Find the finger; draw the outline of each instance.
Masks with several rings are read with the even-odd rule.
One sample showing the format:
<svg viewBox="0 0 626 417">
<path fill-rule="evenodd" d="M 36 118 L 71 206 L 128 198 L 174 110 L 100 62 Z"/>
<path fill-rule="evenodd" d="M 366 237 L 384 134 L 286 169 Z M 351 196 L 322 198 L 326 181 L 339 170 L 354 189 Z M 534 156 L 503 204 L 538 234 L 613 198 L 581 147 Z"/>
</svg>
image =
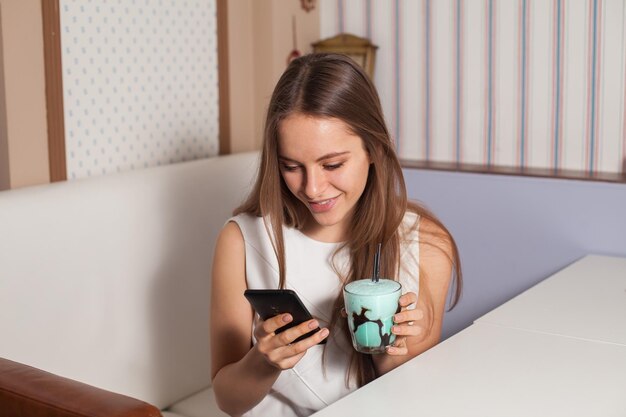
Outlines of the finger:
<svg viewBox="0 0 626 417">
<path fill-rule="evenodd" d="M 393 344 L 386 347 L 386 352 L 391 355 L 408 355 L 408 347 L 406 343 L 406 337 L 401 336 L 397 336 Z"/>
<path fill-rule="evenodd" d="M 417 295 L 413 292 L 408 292 L 400 297 L 399 300 L 399 305 L 402 307 L 406 307 L 417 302 Z"/>
<path fill-rule="evenodd" d="M 267 354 L 267 359 L 270 364 L 282 370 L 289 369 L 295 366 L 303 356 L 304 356 L 305 352 L 295 355 L 290 356 L 285 354 L 285 350 L 288 347 L 282 347 L 278 349 L 270 350 Z"/>
<path fill-rule="evenodd" d="M 313 335 L 296 343 L 291 344 L 280 348 L 274 351 L 273 355 L 276 359 L 277 366 L 283 370 L 293 368 L 301 359 L 309 348 L 318 344 L 323 340 L 329 336 L 329 329 L 325 328 L 322 328 Z"/>
<path fill-rule="evenodd" d="M 300 341 L 289 345 L 284 348 L 284 354 L 288 356 L 296 356 L 301 354 L 307 351 L 311 347 L 316 345 L 326 338 L 329 334 L 329 330 L 326 328 L 321 329 L 311 336 Z"/>
<path fill-rule="evenodd" d="M 423 330 L 421 326 L 409 325 L 394 325 L 392 328 L 392 333 L 399 336 L 417 336 L 422 334 Z"/>
<path fill-rule="evenodd" d="M 313 335 L 296 343 L 280 347 L 269 351 L 267 355 L 270 362 L 282 369 L 288 369 L 294 366 L 304 355 L 309 348 L 318 344 L 329 335 L 329 330 L 325 328 L 317 332 Z"/>
<path fill-rule="evenodd" d="M 289 345 L 295 340 L 301 336 L 306 334 L 319 327 L 319 323 L 316 319 L 312 319 L 298 325 L 294 327 L 284 331 L 276 335 L 273 339 L 272 346 L 276 347 L 280 347 Z"/>
<path fill-rule="evenodd" d="M 347 313 L 345 309 L 346 308 L 341 308 L 340 313 L 342 317 L 342 318 L 346 318 L 347 317 Z"/>
<path fill-rule="evenodd" d="M 394 323 L 398 323 L 398 324 L 402 323 L 418 321 L 424 319 L 424 312 L 420 309 L 415 309 L 413 310 L 405 310 L 401 312 L 394 315 L 393 318 Z"/>
<path fill-rule="evenodd" d="M 283 314 L 280 314 L 269 319 L 263 322 L 262 328 L 266 334 L 270 334 L 275 333 L 275 331 L 289 323 L 293 320 L 292 316 L 287 313 Z"/>
<path fill-rule="evenodd" d="M 400 356 L 407 355 L 408 353 L 408 349 L 407 347 L 389 346 L 386 349 L 386 353 L 392 356 Z"/>
</svg>

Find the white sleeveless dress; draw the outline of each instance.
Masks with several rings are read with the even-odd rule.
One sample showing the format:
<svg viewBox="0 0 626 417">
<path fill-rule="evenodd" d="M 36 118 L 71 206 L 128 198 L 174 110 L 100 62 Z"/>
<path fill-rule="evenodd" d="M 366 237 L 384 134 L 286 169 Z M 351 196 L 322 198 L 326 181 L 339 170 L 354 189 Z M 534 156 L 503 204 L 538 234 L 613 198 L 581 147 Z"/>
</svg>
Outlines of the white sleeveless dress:
<svg viewBox="0 0 626 417">
<path fill-rule="evenodd" d="M 325 362 L 322 368 L 322 356 L 324 345 L 312 346 L 294 368 L 282 372 L 269 393 L 257 406 L 245 413 L 244 417 L 255 417 L 259 416 L 276 417 L 308 416 L 334 402 L 357 388 L 353 378 L 347 387 L 346 380 L 352 348 L 342 335 L 333 333 L 328 338 Z M 295 291 L 310 312 L 320 323 L 320 327 L 326 327 L 331 319 L 334 300 L 341 290 L 341 280 L 331 266 L 331 259 L 339 244 L 313 240 L 296 229 L 283 227 L 286 265 L 286 287 Z M 238 224 L 245 242 L 245 259 L 247 287 L 251 289 L 270 289 L 279 287 L 278 263 L 262 218 L 241 214 L 228 220 Z M 404 218 L 401 251 L 401 269 L 399 279 L 403 286 L 402 293 L 412 291 L 418 294 L 418 270 L 419 249 L 416 223 L 418 219 L 414 213 L 407 213 Z M 340 271 L 347 266 L 347 257 L 343 251 L 336 256 L 334 262 Z"/>
</svg>

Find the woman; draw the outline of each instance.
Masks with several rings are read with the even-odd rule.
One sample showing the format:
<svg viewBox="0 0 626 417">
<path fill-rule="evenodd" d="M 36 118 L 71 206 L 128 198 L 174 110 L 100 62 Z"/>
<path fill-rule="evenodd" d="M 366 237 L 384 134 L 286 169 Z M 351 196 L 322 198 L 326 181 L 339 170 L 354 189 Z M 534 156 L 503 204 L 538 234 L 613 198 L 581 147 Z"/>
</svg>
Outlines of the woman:
<svg viewBox="0 0 626 417">
<path fill-rule="evenodd" d="M 456 282 L 452 306 L 459 300 L 461 276 L 457 248 L 446 228 L 424 208 L 408 201 L 401 169 L 386 126 L 376 89 L 362 69 L 348 57 L 330 54 L 312 54 L 293 60 L 277 83 L 268 108 L 260 169 L 254 189 L 246 202 L 238 208 L 219 236 L 213 263 L 211 325 L 213 387 L 219 407 L 231 415 L 303 416 L 309 415 L 430 348 L 439 341 L 447 293 L 455 272 Z M 365 355 L 352 350 L 343 309 L 342 288 L 349 282 L 371 276 L 374 254 L 378 242 L 382 243 L 381 276 L 401 281 L 404 293 L 398 302 L 402 310 L 394 316 L 396 340 L 383 355 Z M 242 293 L 249 288 L 292 288 L 299 294 L 315 319 L 278 334 L 273 333 L 292 319 L 287 313 L 263 321 L 256 317 Z M 321 330 L 302 341 L 290 343 L 319 326 Z"/>
</svg>

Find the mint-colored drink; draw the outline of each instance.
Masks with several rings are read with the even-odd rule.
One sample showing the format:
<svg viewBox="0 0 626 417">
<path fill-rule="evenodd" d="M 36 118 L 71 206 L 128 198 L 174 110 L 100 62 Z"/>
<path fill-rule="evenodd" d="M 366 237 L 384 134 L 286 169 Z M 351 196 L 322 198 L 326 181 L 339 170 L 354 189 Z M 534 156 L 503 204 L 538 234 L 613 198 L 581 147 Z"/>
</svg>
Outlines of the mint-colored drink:
<svg viewBox="0 0 626 417">
<path fill-rule="evenodd" d="M 400 309 L 398 302 L 401 292 L 401 286 L 399 282 L 387 279 L 380 279 L 376 281 L 369 279 L 362 279 L 347 284 L 343 293 L 346 313 L 353 345 L 356 350 L 363 353 L 384 353 L 386 347 L 394 343 L 395 335 L 390 331 L 393 324 L 393 317 Z"/>
</svg>

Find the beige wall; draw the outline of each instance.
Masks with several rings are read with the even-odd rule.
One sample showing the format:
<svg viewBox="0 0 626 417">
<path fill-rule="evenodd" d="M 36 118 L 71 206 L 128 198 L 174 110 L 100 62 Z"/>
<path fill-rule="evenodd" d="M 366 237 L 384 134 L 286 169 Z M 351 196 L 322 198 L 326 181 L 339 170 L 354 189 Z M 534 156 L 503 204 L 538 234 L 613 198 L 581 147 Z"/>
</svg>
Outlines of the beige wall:
<svg viewBox="0 0 626 417">
<path fill-rule="evenodd" d="M 0 190 L 50 182 L 49 173 L 41 5 L 40 0 L 0 0 L 1 55 L 0 70 Z M 241 152 L 260 148 L 265 112 L 274 86 L 286 66 L 286 59 L 292 48 L 292 16 L 296 15 L 298 48 L 303 54 L 311 51 L 310 43 L 319 40 L 319 7 L 308 13 L 301 9 L 299 1 L 273 0 L 229 0 L 228 9 L 230 88 L 231 152 Z"/>
<path fill-rule="evenodd" d="M 9 158 L 8 151 L 6 109 L 6 104 L 4 84 L 3 42 L 2 39 L 2 9 L 0 6 L 0 191 L 5 190 L 10 188 Z"/>
<path fill-rule="evenodd" d="M 0 120 L 2 134 L 0 148 L 4 147 L 8 156 L 8 172 L 10 188 L 49 182 L 49 176 L 44 68 L 41 4 L 40 0 L 0 0 L 0 8 L 2 33 L 3 73 L 4 95 L 0 110 L 6 114 L 6 124 Z M 0 162 L 2 157 L 0 149 Z"/>
<path fill-rule="evenodd" d="M 248 0 L 229 0 L 228 5 L 228 43 L 229 53 L 230 107 L 229 111 L 230 117 L 231 152 L 235 153 L 258 148 L 255 140 L 257 134 L 254 123 L 255 112 L 254 93 L 254 64 L 252 43 L 253 39 L 253 17 L 252 2 Z"/>
<path fill-rule="evenodd" d="M 292 35 L 292 16 L 296 16 L 298 49 L 303 53 L 311 52 L 311 44 L 319 39 L 319 9 L 317 8 L 308 13 L 301 8 L 299 1 L 272 0 L 230 0 L 228 4 L 229 25 L 230 75 L 231 91 L 230 104 L 231 126 L 231 152 L 238 152 L 260 148 L 265 114 L 270 97 L 275 84 L 286 67 L 286 59 L 293 48 Z"/>
</svg>

